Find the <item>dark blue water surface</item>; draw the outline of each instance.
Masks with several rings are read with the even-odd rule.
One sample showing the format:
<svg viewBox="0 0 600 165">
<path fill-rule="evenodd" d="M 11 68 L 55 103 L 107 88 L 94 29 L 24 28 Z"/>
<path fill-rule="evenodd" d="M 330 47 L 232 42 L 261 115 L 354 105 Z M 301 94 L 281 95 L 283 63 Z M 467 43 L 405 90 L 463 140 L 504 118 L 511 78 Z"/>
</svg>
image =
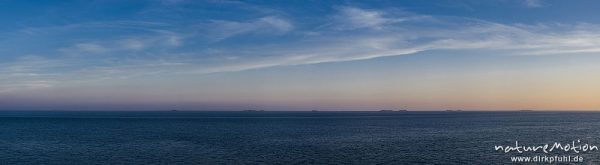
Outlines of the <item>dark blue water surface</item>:
<svg viewBox="0 0 600 165">
<path fill-rule="evenodd" d="M 0 164 L 7 164 L 416 164 L 420 163 L 443 164 L 499 164 L 510 163 L 509 157 L 518 153 L 508 154 L 493 150 L 495 145 L 514 145 L 514 141 L 525 144 L 541 144 L 559 142 L 569 143 L 579 139 L 583 142 L 594 145 L 600 145 L 600 113 L 584 112 L 186 112 L 0 112 Z M 593 151 L 577 154 L 585 157 L 585 163 L 598 163 L 600 152 Z"/>
</svg>

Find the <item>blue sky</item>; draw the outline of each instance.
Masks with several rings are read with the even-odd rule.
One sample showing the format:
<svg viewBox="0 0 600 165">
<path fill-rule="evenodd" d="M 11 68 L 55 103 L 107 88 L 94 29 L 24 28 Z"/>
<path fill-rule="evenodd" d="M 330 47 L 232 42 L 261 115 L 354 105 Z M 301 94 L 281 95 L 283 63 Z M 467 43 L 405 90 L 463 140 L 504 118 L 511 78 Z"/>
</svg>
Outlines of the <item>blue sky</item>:
<svg viewBox="0 0 600 165">
<path fill-rule="evenodd" d="M 589 0 L 567 1 L 537 0 L 507 0 L 485 1 L 472 0 L 402 1 L 199 1 L 177 0 L 135 1 L 57 1 L 33 2 L 0 0 L 0 108 L 8 110 L 153 110 L 172 109 L 195 110 L 230 110 L 253 109 L 284 110 L 354 110 L 401 109 L 429 110 L 446 109 L 489 110 L 532 109 L 557 110 L 598 110 L 600 106 L 594 102 L 600 98 L 599 76 L 600 30 L 600 2 Z"/>
</svg>

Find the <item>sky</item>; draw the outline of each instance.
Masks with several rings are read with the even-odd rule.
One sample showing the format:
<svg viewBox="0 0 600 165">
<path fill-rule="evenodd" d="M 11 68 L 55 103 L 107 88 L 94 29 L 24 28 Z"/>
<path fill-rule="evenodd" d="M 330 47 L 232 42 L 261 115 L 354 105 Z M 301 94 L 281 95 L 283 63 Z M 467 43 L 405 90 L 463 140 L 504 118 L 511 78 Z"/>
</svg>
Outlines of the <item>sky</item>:
<svg viewBox="0 0 600 165">
<path fill-rule="evenodd" d="M 340 1 L 305 0 L 301 1 L 233 1 L 151 0 L 147 1 L 97 0 L 80 1 L 62 0 L 36 1 L 0 0 L 0 110 L 200 110 L 233 111 L 249 109 L 260 109 L 277 111 L 320 110 L 348 111 L 389 109 L 432 110 L 458 109 L 471 110 L 600 110 L 600 1 L 592 0 L 450 0 L 410 1 L 406 0 Z"/>
</svg>

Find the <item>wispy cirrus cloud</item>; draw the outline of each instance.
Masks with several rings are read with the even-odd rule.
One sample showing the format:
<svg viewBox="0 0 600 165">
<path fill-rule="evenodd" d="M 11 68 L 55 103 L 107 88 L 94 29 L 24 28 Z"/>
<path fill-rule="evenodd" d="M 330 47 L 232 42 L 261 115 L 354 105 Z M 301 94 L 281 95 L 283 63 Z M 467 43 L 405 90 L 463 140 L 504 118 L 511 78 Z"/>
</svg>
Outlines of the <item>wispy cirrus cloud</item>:
<svg viewBox="0 0 600 165">
<path fill-rule="evenodd" d="M 202 32 L 213 40 L 217 41 L 226 39 L 234 36 L 239 35 L 250 33 L 277 34 L 285 33 L 293 29 L 293 24 L 287 20 L 276 16 L 268 16 L 249 21 L 240 21 L 218 20 L 214 20 L 210 23 L 206 25 L 199 25 L 210 29 Z"/>
<path fill-rule="evenodd" d="M 524 0 L 525 5 L 528 7 L 535 8 L 544 6 L 543 5 L 543 4 L 542 0 Z"/>
<path fill-rule="evenodd" d="M 236 50 L 220 52 L 224 54 L 234 54 L 244 56 L 255 56 L 249 60 L 233 60 L 217 62 L 218 66 L 191 67 L 183 72 L 204 73 L 226 72 L 277 66 L 311 64 L 371 59 L 381 57 L 413 54 L 430 50 L 480 50 L 510 55 L 546 55 L 588 53 L 597 53 L 599 44 L 597 39 L 600 34 L 594 30 L 598 25 L 589 24 L 567 25 L 537 24 L 524 26 L 504 24 L 468 18 L 421 15 L 415 14 L 405 18 L 382 11 L 370 11 L 366 13 L 360 13 L 367 10 L 349 7 L 344 8 L 332 18 L 334 22 L 351 28 L 341 29 L 335 26 L 330 26 L 331 29 L 321 29 L 319 35 L 313 36 L 297 41 L 272 45 L 266 48 L 257 50 L 253 48 L 240 48 Z M 367 15 L 369 19 L 346 19 L 345 22 L 340 22 L 339 15 L 348 15 L 349 11 L 358 11 L 359 15 Z M 374 28 L 379 30 L 375 31 L 366 30 L 357 31 L 356 28 Z M 352 31 L 347 34 L 342 31 Z M 391 20 L 404 20 L 402 21 L 389 21 Z"/>
<path fill-rule="evenodd" d="M 338 13 L 333 16 L 335 28 L 342 30 L 348 30 L 362 28 L 366 28 L 379 29 L 388 24 L 396 22 L 400 22 L 402 20 L 389 18 L 384 15 L 385 13 L 380 11 L 374 10 L 370 10 L 352 7 L 338 7 Z"/>
<path fill-rule="evenodd" d="M 38 57 L 5 63 L 0 70 L 0 79 L 12 81 L 3 81 L 4 88 L 19 88 L 18 82 L 30 82 L 31 86 L 48 87 L 60 82 L 74 82 L 80 80 L 102 80 L 114 78 L 133 78 L 141 76 L 198 75 L 214 73 L 232 72 L 280 66 L 299 65 L 364 60 L 382 57 L 416 54 L 421 52 L 435 50 L 477 50 L 486 51 L 492 54 L 519 55 L 558 55 L 592 53 L 600 53 L 600 34 L 598 30 L 600 25 L 590 24 L 563 25 L 559 24 L 505 24 L 470 18 L 428 15 L 406 12 L 392 12 L 388 10 L 365 9 L 351 6 L 337 7 L 336 12 L 324 17 L 326 23 L 317 27 L 309 27 L 295 26 L 293 20 L 274 15 L 262 16 L 243 21 L 219 20 L 189 24 L 189 28 L 172 27 L 161 23 L 136 23 L 137 27 L 127 23 L 110 23 L 100 25 L 109 28 L 136 27 L 133 34 L 129 33 L 93 40 L 81 39 L 59 50 L 53 59 Z M 282 40 L 227 44 L 223 41 L 242 39 L 250 34 L 258 36 L 282 36 L 288 39 Z M 75 31 L 82 26 L 88 28 L 93 25 L 66 26 L 71 31 Z M 81 55 L 90 53 L 106 55 L 93 58 Z M 299 35 L 315 31 L 318 35 Z M 27 34 L 41 32 L 39 28 Z"/>
<path fill-rule="evenodd" d="M 148 51 L 151 50 L 155 51 L 158 50 L 175 48 L 183 44 L 182 38 L 180 35 L 173 33 L 145 33 L 140 35 L 125 36 L 113 39 L 100 40 L 91 42 L 83 42 L 77 43 L 61 48 L 57 49 L 60 53 L 73 56 L 90 55 L 113 55 L 116 53 L 120 53 L 124 55 L 136 54 L 132 52 Z"/>
<path fill-rule="evenodd" d="M 80 53 L 102 53 L 108 51 L 108 49 L 103 46 L 99 45 L 100 44 L 90 43 L 78 43 L 74 45 L 73 44 L 73 49 L 80 51 Z"/>
</svg>

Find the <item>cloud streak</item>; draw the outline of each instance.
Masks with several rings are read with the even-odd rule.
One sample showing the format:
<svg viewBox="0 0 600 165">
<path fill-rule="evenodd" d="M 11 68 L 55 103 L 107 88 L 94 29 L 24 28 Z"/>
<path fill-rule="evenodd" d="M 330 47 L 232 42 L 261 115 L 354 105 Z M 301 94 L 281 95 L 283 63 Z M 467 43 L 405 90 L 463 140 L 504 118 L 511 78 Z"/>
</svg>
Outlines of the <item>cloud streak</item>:
<svg viewBox="0 0 600 165">
<path fill-rule="evenodd" d="M 293 25 L 288 21 L 284 19 L 274 16 L 267 16 L 251 21 L 247 22 L 235 21 L 217 20 L 213 20 L 210 24 L 200 26 L 206 26 L 211 30 L 203 31 L 204 35 L 210 36 L 213 40 L 217 41 L 224 40 L 228 38 L 240 35 L 251 33 L 282 34 L 287 32 L 293 29 Z"/>
<path fill-rule="evenodd" d="M 175 28 L 161 23 L 133 22 L 143 32 L 130 35 L 119 35 L 108 37 L 103 40 L 79 41 L 58 49 L 51 59 L 40 56 L 29 56 L 9 62 L 2 63 L 0 79 L 0 92 L 6 92 L 18 89 L 52 87 L 58 83 L 94 81 L 145 76 L 194 75 L 240 71 L 281 66 L 299 65 L 364 60 L 382 57 L 408 55 L 433 50 L 479 50 L 497 54 L 514 55 L 555 55 L 600 53 L 600 26 L 593 24 L 563 25 L 559 24 L 516 25 L 504 24 L 469 18 L 423 15 L 406 12 L 401 13 L 388 10 L 365 9 L 349 6 L 337 7 L 336 12 L 324 18 L 326 23 L 317 27 L 308 27 L 298 26 L 292 20 L 273 15 L 257 17 L 248 21 L 214 20 L 194 24 L 186 28 Z M 288 38 L 283 40 L 229 44 L 227 42 L 238 39 L 243 40 L 246 35 Z M 133 23 L 116 23 L 99 25 L 106 27 L 122 28 Z M 71 30 L 88 29 L 92 24 L 64 26 Z M 26 34 L 41 33 L 42 29 L 28 29 Z"/>
<path fill-rule="evenodd" d="M 543 4 L 541 0 L 524 0 L 525 5 L 528 7 L 535 8 L 544 6 L 543 5 Z"/>
</svg>

